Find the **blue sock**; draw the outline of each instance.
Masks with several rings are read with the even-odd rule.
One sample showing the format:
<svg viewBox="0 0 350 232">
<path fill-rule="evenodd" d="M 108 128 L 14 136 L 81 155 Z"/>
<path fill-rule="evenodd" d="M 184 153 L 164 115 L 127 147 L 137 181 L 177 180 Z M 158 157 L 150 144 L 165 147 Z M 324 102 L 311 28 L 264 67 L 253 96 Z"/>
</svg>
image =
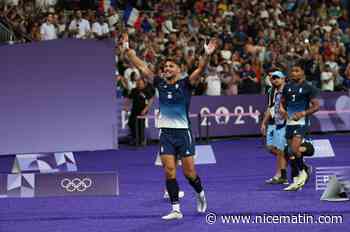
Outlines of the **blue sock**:
<svg viewBox="0 0 350 232">
<path fill-rule="evenodd" d="M 195 190 L 198 194 L 199 193 L 203 191 L 203 189 L 200 178 L 199 177 L 198 175 L 195 179 L 188 177 L 186 177 L 188 180 L 190 184 Z"/>
<path fill-rule="evenodd" d="M 178 197 L 179 191 L 179 187 L 178 183 L 176 179 L 167 179 L 166 182 L 166 186 L 169 196 L 170 200 L 172 204 L 178 204 L 179 202 L 179 195 Z"/>
</svg>

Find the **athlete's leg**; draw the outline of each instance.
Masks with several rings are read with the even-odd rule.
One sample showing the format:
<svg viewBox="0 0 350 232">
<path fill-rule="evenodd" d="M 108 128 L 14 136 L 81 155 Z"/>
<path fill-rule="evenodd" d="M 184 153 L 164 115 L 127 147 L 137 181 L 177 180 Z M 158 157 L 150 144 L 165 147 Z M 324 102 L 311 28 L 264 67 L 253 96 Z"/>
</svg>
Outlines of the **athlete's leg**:
<svg viewBox="0 0 350 232">
<path fill-rule="evenodd" d="M 280 177 L 280 183 L 284 184 L 288 184 L 287 171 L 287 162 L 285 158 L 284 151 L 287 141 L 286 140 L 286 127 L 283 125 L 277 125 L 275 131 L 275 139 L 274 143 L 276 147 L 277 153 L 277 157 L 278 167 L 281 174 Z"/>
<path fill-rule="evenodd" d="M 162 219 L 167 220 L 177 219 L 181 219 L 183 216 L 180 210 L 179 197 L 179 187 L 178 183 L 176 179 L 176 160 L 174 155 L 168 154 L 162 154 L 161 157 L 162 164 L 163 164 L 166 181 L 166 187 L 172 206 L 172 210 L 169 214 L 162 217 Z"/>
<path fill-rule="evenodd" d="M 284 189 L 284 190 L 289 191 L 294 191 L 302 188 L 305 184 L 308 179 L 308 175 L 304 166 L 303 157 L 301 151 L 300 153 L 300 148 L 302 143 L 303 137 L 298 133 L 296 133 L 292 138 L 289 143 L 290 148 L 287 148 L 290 162 L 292 170 L 293 182 L 291 185 Z"/>
<path fill-rule="evenodd" d="M 276 156 L 276 166 L 275 173 L 273 177 L 266 180 L 265 183 L 270 184 L 275 184 L 281 175 L 280 168 L 280 163 L 279 163 L 277 158 L 278 156 L 278 151 L 274 144 L 275 129 L 275 125 L 271 124 L 267 126 L 266 135 L 266 148 L 272 155 Z"/>
<path fill-rule="evenodd" d="M 303 186 L 303 182 L 305 178 L 305 173 L 302 173 L 300 168 L 299 167 L 298 156 L 296 155 L 300 152 L 298 152 L 298 146 L 299 148 L 301 142 L 300 137 L 301 139 L 299 128 L 299 126 L 287 126 L 286 129 L 286 133 L 287 145 L 284 151 L 286 159 L 289 163 L 291 167 L 292 180 L 293 182 L 287 187 L 283 189 L 286 191 L 295 191 L 299 189 Z"/>
<path fill-rule="evenodd" d="M 280 178 L 284 178 L 286 168 L 283 166 L 285 162 L 283 162 L 284 157 L 283 156 L 283 152 L 282 152 L 275 147 L 271 146 L 267 146 L 268 149 L 270 153 L 276 156 L 276 167 L 274 176 L 271 178 L 266 180 L 265 182 L 268 184 L 281 184 Z M 285 182 L 284 180 L 283 182 Z"/>
<path fill-rule="evenodd" d="M 169 194 L 170 201 L 172 206 L 172 211 L 167 215 L 161 218 L 167 220 L 176 219 L 180 219 L 183 217 L 180 210 L 179 197 L 179 187 L 178 183 L 176 179 L 176 155 L 175 157 L 176 152 L 173 141 L 175 139 L 171 130 L 161 130 L 160 139 L 161 146 L 160 147 L 160 156 L 164 171 L 166 182 L 166 188 Z"/>
<path fill-rule="evenodd" d="M 202 185 L 201 180 L 196 171 L 194 157 L 195 151 L 195 147 L 193 142 L 192 135 L 190 130 L 183 130 L 181 135 L 181 139 L 178 140 L 177 149 L 178 154 L 180 154 L 182 163 L 183 169 L 184 174 L 188 181 L 191 186 L 193 187 L 197 194 L 197 211 L 201 213 L 205 212 L 207 208 L 207 204 L 204 191 Z"/>
<path fill-rule="evenodd" d="M 184 174 L 186 177 L 190 185 L 193 187 L 197 194 L 197 210 L 199 213 L 203 213 L 206 211 L 207 207 L 207 203 L 201 180 L 196 171 L 193 156 L 186 156 L 182 158 L 182 162 Z"/>
<path fill-rule="evenodd" d="M 163 198 L 165 199 L 169 199 L 170 197 L 168 192 L 166 188 L 164 190 Z M 177 195 L 179 195 L 179 199 L 183 198 L 185 194 L 184 191 L 179 190 L 179 194 Z M 182 161 L 177 159 L 176 162 L 177 166 L 183 165 L 181 163 L 181 162 Z"/>
<path fill-rule="evenodd" d="M 285 136 L 286 132 L 285 128 L 282 124 L 282 126 L 275 126 L 273 131 L 273 135 L 271 139 L 270 144 L 268 147 L 271 153 L 275 155 L 276 157 L 276 169 L 275 176 L 272 178 L 266 181 L 266 183 L 273 184 L 287 184 L 288 182 L 286 171 L 287 163 L 284 157 L 284 153 L 283 152 L 286 142 Z"/>
</svg>

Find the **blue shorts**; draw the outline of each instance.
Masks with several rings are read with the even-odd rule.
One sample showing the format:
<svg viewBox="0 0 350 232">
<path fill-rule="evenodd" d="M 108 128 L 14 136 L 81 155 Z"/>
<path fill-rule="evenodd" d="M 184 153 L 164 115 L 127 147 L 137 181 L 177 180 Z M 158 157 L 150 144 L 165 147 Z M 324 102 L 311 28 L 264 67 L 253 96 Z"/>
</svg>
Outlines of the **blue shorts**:
<svg viewBox="0 0 350 232">
<path fill-rule="evenodd" d="M 179 129 L 165 128 L 161 128 L 160 131 L 160 155 L 169 154 L 173 155 L 180 159 L 184 157 L 191 156 L 195 155 L 195 149 L 194 142 L 192 138 L 192 134 L 190 129 Z"/>
<path fill-rule="evenodd" d="M 286 127 L 284 126 L 279 127 L 279 126 L 272 125 L 268 125 L 266 135 L 266 145 L 268 146 L 272 146 L 282 151 L 283 151 L 286 144 L 286 140 L 285 136 L 286 132 Z"/>
<path fill-rule="evenodd" d="M 276 126 L 274 130 L 273 142 L 273 146 L 274 146 L 278 149 L 282 151 L 283 151 L 287 143 L 286 138 L 286 127 L 284 126 Z"/>
<path fill-rule="evenodd" d="M 307 132 L 307 126 L 303 125 L 287 125 L 286 130 L 286 139 L 291 139 L 295 136 L 300 136 L 302 138 L 306 138 Z"/>
</svg>

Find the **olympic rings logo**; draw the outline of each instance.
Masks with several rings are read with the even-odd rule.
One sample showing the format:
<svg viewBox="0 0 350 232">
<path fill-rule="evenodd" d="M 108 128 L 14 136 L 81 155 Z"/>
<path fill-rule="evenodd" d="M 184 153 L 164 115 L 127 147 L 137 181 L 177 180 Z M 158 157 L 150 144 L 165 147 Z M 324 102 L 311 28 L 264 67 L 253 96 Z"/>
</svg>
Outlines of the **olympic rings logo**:
<svg viewBox="0 0 350 232">
<path fill-rule="evenodd" d="M 61 187 L 64 189 L 68 192 L 84 192 L 89 188 L 92 186 L 92 180 L 89 178 L 79 179 L 81 178 L 75 178 L 72 180 L 67 178 L 63 178 L 61 182 Z"/>
</svg>

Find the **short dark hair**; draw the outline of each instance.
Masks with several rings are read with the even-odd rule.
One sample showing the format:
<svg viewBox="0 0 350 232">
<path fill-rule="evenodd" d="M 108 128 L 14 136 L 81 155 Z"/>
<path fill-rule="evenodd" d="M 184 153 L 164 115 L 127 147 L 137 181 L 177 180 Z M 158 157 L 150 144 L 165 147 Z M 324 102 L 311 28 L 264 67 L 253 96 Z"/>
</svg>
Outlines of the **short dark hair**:
<svg viewBox="0 0 350 232">
<path fill-rule="evenodd" d="M 175 57 L 169 57 L 167 58 L 163 61 L 163 65 L 162 66 L 164 67 L 166 62 L 171 62 L 175 64 L 180 68 L 183 63 L 184 65 L 185 61 L 184 60 L 180 60 L 180 61 L 175 58 Z"/>
<path fill-rule="evenodd" d="M 292 67 L 299 67 L 303 70 L 305 70 L 306 63 L 304 59 L 299 59 L 295 61 Z"/>
<path fill-rule="evenodd" d="M 167 57 L 163 62 L 164 65 L 166 62 L 171 62 L 177 64 L 176 59 L 173 57 Z"/>
</svg>

